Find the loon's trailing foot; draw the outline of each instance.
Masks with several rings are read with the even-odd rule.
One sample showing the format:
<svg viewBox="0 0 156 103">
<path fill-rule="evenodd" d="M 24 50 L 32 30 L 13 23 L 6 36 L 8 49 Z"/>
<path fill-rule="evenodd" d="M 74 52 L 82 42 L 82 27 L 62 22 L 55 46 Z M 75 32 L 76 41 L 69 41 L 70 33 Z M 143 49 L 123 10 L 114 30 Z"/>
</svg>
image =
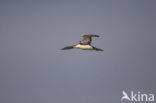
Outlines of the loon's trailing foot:
<svg viewBox="0 0 156 103">
<path fill-rule="evenodd" d="M 100 51 L 104 51 L 104 50 L 97 48 L 91 45 L 92 39 L 92 37 L 99 37 L 99 35 L 93 34 L 86 34 L 88 35 L 83 35 L 83 39 L 82 42 L 81 40 L 79 44 L 72 46 L 67 46 L 61 49 L 62 50 L 67 50 L 71 49 L 76 48 L 84 50 L 93 50 Z"/>
</svg>

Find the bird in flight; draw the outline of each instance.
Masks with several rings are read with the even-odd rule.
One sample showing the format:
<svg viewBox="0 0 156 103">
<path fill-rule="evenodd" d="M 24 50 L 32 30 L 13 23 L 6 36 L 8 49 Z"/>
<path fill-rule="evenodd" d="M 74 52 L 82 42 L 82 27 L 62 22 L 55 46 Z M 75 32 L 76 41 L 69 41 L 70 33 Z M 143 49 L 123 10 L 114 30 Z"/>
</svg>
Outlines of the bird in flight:
<svg viewBox="0 0 156 103">
<path fill-rule="evenodd" d="M 99 37 L 99 35 L 93 34 L 85 34 L 87 35 L 83 35 L 83 40 L 78 43 L 78 44 L 71 46 L 67 46 L 61 49 L 62 50 L 67 50 L 71 49 L 76 48 L 84 50 L 90 50 L 103 51 L 103 50 L 95 47 L 91 45 L 92 39 L 92 37 Z"/>
</svg>

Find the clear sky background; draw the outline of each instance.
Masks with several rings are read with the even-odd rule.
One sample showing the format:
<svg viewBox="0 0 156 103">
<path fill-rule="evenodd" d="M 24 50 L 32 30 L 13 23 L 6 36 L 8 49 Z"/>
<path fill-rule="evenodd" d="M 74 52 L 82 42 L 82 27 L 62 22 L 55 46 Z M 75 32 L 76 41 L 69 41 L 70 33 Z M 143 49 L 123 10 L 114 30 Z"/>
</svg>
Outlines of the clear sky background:
<svg viewBox="0 0 156 103">
<path fill-rule="evenodd" d="M 31 1 L 27 0 L 1 0 L 0 3 L 0 103 L 119 103 L 124 89 L 128 94 L 131 90 L 136 91 L 140 91 L 143 93 L 156 93 L 156 15 L 156 0 L 50 0 L 35 0 Z M 100 35 L 100 38 L 93 38 L 93 45 L 104 50 L 104 52 L 90 51 L 85 51 L 77 49 L 64 51 L 60 50 L 62 47 L 76 44 L 82 39 L 82 35 L 88 33 L 95 33 Z"/>
</svg>

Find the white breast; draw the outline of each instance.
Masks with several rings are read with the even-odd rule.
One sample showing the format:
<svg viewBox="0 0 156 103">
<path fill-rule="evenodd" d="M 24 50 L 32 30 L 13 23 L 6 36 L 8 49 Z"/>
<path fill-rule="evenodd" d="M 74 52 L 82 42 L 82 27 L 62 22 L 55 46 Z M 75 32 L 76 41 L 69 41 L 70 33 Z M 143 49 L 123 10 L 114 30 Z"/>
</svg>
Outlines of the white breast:
<svg viewBox="0 0 156 103">
<path fill-rule="evenodd" d="M 84 45 L 76 44 L 78 45 L 74 46 L 74 48 L 78 48 L 86 50 L 90 50 L 94 48 L 93 47 L 89 45 Z"/>
</svg>

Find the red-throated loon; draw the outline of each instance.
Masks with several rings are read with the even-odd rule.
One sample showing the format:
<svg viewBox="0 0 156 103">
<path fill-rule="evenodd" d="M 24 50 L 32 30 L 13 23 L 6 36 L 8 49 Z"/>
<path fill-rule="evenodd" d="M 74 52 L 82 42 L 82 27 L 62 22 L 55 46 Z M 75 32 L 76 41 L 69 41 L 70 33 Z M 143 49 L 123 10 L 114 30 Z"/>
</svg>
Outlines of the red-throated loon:
<svg viewBox="0 0 156 103">
<path fill-rule="evenodd" d="M 92 37 L 99 37 L 99 35 L 93 34 L 85 34 L 87 35 L 83 35 L 83 39 L 82 42 L 81 40 L 79 44 L 71 46 L 67 46 L 61 49 L 62 50 L 66 50 L 76 48 L 84 50 L 90 50 L 103 51 L 103 50 L 95 47 L 91 45 L 92 39 Z"/>
</svg>

